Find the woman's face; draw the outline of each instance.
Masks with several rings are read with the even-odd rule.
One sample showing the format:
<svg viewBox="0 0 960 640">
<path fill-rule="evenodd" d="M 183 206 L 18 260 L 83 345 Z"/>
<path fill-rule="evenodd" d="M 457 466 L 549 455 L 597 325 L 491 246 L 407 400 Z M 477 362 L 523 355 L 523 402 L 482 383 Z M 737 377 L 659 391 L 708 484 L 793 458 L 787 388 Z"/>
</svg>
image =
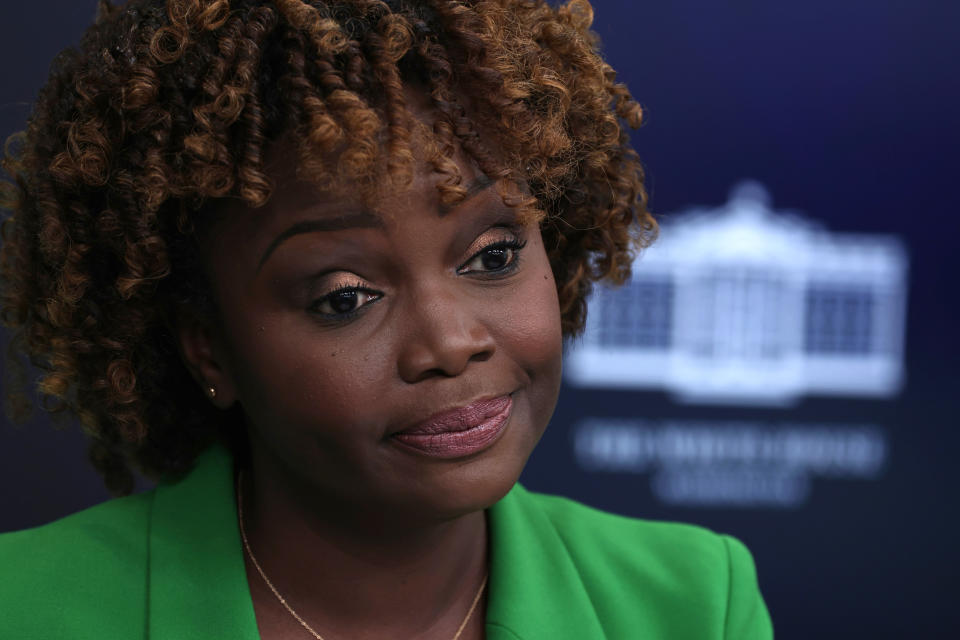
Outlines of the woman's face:
<svg viewBox="0 0 960 640">
<path fill-rule="evenodd" d="M 537 224 L 519 225 L 514 210 L 504 204 L 496 188 L 460 157 L 457 161 L 471 192 L 458 206 L 442 207 L 436 187 L 439 175 L 420 165 L 410 188 L 365 206 L 347 193 L 324 193 L 281 170 L 273 198 L 261 209 L 236 208 L 216 222 L 206 255 L 220 309 L 219 323 L 210 333 L 216 364 L 211 372 L 221 405 L 237 401 L 245 413 L 257 473 L 273 473 L 328 505 L 415 517 L 448 518 L 490 506 L 510 489 L 544 430 L 554 408 L 560 383 L 562 342 L 557 291 Z"/>
</svg>

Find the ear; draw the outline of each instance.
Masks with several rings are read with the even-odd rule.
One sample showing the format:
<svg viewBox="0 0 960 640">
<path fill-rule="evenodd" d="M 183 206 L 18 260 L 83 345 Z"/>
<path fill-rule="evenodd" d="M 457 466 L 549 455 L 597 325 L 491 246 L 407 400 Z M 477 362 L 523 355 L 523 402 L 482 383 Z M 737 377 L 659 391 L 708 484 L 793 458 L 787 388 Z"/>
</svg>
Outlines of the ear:
<svg viewBox="0 0 960 640">
<path fill-rule="evenodd" d="M 204 394 L 217 408 L 226 409 L 233 405 L 237 399 L 236 386 L 226 357 L 226 350 L 218 332 L 210 321 L 200 319 L 194 314 L 181 310 L 176 315 L 175 328 L 181 358 Z"/>
</svg>

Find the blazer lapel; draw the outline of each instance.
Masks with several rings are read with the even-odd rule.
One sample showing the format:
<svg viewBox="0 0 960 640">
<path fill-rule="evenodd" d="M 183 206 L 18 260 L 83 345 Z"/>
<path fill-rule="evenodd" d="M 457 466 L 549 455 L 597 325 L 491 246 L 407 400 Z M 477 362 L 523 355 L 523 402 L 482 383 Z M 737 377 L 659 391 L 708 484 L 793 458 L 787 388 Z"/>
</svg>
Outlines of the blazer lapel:
<svg viewBox="0 0 960 640">
<path fill-rule="evenodd" d="M 200 457 L 194 470 L 176 484 L 163 484 L 156 488 L 150 522 L 148 580 L 148 637 L 152 640 L 190 640 L 194 638 L 228 637 L 232 640 L 260 640 L 247 581 L 237 523 L 231 456 L 221 447 L 214 446 Z M 519 484 L 489 511 L 490 549 L 490 597 L 486 614 L 486 640 L 571 639 L 600 639 L 606 637 L 580 575 L 554 525 Z"/>
<path fill-rule="evenodd" d="M 213 446 L 199 458 L 193 471 L 177 483 L 160 485 L 156 490 L 151 517 L 149 545 L 148 637 L 152 640 L 187 640 L 195 638 L 230 638 L 234 640 L 260 640 L 248 586 L 238 530 L 233 483 L 232 457 L 221 447 Z"/>
<path fill-rule="evenodd" d="M 490 592 L 486 622 L 487 640 L 568 639 L 603 639 L 605 635 L 589 595 L 584 586 L 578 570 L 553 524 L 519 483 L 508 495 L 489 510 L 490 550 Z"/>
</svg>

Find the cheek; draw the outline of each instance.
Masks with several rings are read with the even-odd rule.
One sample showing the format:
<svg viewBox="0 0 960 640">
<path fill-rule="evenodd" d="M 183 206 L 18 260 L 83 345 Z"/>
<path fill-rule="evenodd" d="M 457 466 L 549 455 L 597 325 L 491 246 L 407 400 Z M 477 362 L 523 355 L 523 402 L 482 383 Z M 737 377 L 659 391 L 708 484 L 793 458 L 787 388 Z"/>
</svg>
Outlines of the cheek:
<svg viewBox="0 0 960 640">
<path fill-rule="evenodd" d="M 324 339 L 321 332 L 312 330 L 304 320 L 288 313 L 266 314 L 254 319 L 252 313 L 231 327 L 231 338 L 240 355 L 234 365 L 234 374 L 245 413 L 254 424 L 271 426 L 272 431 L 300 430 L 299 425 L 318 423 L 338 426 L 346 424 L 345 417 L 354 416 L 375 373 L 369 369 L 376 361 L 350 341 Z M 335 437 L 334 429 L 319 429 L 331 437 Z"/>
<path fill-rule="evenodd" d="M 503 340 L 508 344 L 516 359 L 531 376 L 540 378 L 559 388 L 562 354 L 562 335 L 560 310 L 555 281 L 543 248 L 538 246 L 538 252 L 533 255 L 524 284 L 517 291 L 510 309 L 510 318 L 506 319 L 507 335 Z"/>
<path fill-rule="evenodd" d="M 522 341 L 532 362 L 541 362 L 545 364 L 558 360 L 562 351 L 561 317 L 557 292 L 552 274 L 548 270 L 539 276 L 523 297 L 521 311 L 515 318 L 513 331 L 515 339 Z"/>
</svg>

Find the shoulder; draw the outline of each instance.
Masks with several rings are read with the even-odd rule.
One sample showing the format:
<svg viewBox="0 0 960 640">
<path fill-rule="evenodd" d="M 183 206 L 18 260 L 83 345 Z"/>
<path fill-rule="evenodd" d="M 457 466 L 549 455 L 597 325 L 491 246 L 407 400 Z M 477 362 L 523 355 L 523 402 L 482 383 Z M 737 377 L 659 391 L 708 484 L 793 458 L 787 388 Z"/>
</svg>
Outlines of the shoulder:
<svg viewBox="0 0 960 640">
<path fill-rule="evenodd" d="M 639 615 L 645 621 L 670 619 L 671 637 L 702 637 L 705 628 L 723 632 L 718 637 L 745 639 L 773 637 L 770 620 L 758 587 L 754 562 L 748 549 L 737 539 L 694 525 L 629 518 L 595 509 L 569 499 L 521 490 L 520 500 L 543 515 L 542 523 L 554 530 L 563 543 L 595 605 L 602 609 L 605 602 L 616 602 L 635 611 L 650 610 Z M 680 631 L 688 626 L 691 636 Z M 624 617 L 621 610 L 611 616 Z"/>
<path fill-rule="evenodd" d="M 5 578 L 0 582 L 0 637 L 86 637 L 77 635 L 84 629 L 98 628 L 103 632 L 104 616 L 97 614 L 109 608 L 117 633 L 124 633 L 125 620 L 142 620 L 142 609 L 145 603 L 150 505 L 153 498 L 152 492 L 112 500 L 40 527 L 0 535 L 0 563 Z M 95 625 L 83 623 L 95 616 L 99 619 Z"/>
<path fill-rule="evenodd" d="M 563 497 L 525 492 L 530 504 L 544 514 L 573 555 L 589 556 L 594 564 L 601 564 L 605 560 L 615 561 L 621 567 L 629 558 L 646 570 L 669 570 L 674 573 L 693 569 L 702 578 L 724 578 L 731 558 L 730 547 L 745 551 L 744 546 L 734 539 L 695 525 L 632 518 L 602 511 Z M 737 560 L 742 560 L 742 554 L 737 553 Z"/>
</svg>

